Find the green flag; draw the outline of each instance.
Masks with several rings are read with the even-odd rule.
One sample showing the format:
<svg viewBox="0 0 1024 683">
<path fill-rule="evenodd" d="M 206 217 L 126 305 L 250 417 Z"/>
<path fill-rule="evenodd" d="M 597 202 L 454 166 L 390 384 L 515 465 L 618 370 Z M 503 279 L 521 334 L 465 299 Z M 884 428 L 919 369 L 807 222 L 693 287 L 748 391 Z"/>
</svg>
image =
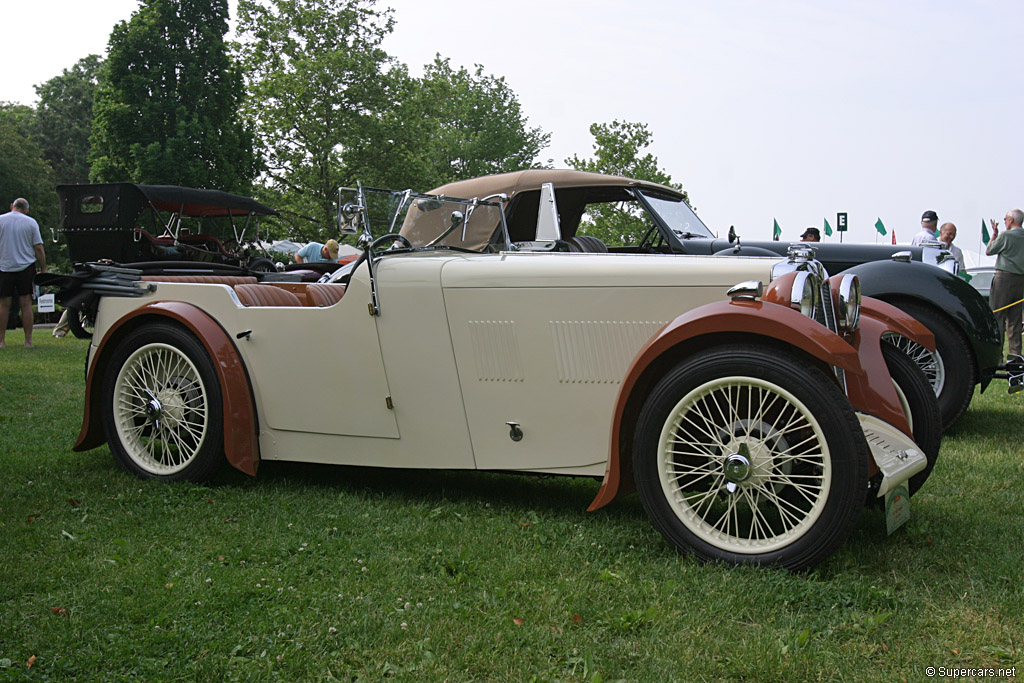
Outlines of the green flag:
<svg viewBox="0 0 1024 683">
<path fill-rule="evenodd" d="M 824 231 L 826 235 L 827 236 L 831 236 L 833 233 L 832 229 L 828 222 L 826 217 L 826 219 L 824 219 Z"/>
<path fill-rule="evenodd" d="M 773 241 L 779 241 L 782 231 L 776 219 L 774 219 L 773 237 Z"/>
<path fill-rule="evenodd" d="M 981 221 L 982 230 L 981 234 L 983 243 L 987 246 L 989 243 L 991 238 L 984 217 Z"/>
<path fill-rule="evenodd" d="M 883 236 L 887 234 L 886 228 L 879 217 L 875 224 L 876 230 Z"/>
</svg>

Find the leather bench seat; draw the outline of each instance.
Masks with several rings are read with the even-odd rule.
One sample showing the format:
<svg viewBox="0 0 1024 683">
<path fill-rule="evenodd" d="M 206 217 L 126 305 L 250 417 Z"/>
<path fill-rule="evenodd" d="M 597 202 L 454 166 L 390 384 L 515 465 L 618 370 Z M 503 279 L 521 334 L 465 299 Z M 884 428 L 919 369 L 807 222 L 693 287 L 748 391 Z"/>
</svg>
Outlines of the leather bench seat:
<svg viewBox="0 0 1024 683">
<path fill-rule="evenodd" d="M 250 276 L 226 275 L 145 275 L 140 278 L 144 281 L 179 283 L 191 283 L 224 284 L 233 287 L 244 284 L 257 284 L 257 278 Z"/>
</svg>

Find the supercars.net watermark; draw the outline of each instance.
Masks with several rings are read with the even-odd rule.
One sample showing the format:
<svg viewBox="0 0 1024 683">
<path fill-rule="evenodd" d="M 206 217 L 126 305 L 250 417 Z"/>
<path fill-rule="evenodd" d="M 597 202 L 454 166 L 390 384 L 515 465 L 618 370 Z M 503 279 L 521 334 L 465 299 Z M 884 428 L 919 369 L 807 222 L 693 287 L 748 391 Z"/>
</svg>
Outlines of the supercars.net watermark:
<svg viewBox="0 0 1024 683">
<path fill-rule="evenodd" d="M 926 675 L 930 678 L 947 678 L 951 679 L 964 678 L 1016 678 L 1016 666 L 1008 668 L 982 667 L 932 667 L 930 666 L 925 668 Z"/>
</svg>

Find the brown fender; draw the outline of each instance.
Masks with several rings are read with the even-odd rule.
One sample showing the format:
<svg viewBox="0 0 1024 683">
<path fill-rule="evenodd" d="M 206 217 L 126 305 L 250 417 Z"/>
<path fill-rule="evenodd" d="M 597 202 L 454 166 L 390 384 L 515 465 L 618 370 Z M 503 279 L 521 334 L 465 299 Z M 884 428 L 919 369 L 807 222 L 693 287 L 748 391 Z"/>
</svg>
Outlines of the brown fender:
<svg viewBox="0 0 1024 683">
<path fill-rule="evenodd" d="M 881 349 L 882 335 L 887 332 L 895 332 L 934 351 L 935 347 L 933 334 L 915 319 L 894 306 L 878 300 L 865 297 L 862 301 L 860 322 L 855 332 L 846 338 L 858 353 L 863 374 L 847 376 L 847 390 L 851 405 L 857 410 L 885 420 L 912 438 L 913 433 L 904 414 Z"/>
<path fill-rule="evenodd" d="M 116 344 L 111 342 L 123 336 L 136 326 L 127 323 L 141 316 L 152 316 L 171 319 L 188 328 L 204 346 L 214 363 L 223 394 L 224 450 L 227 460 L 232 466 L 249 475 L 255 475 L 259 460 L 259 447 L 255 406 L 245 367 L 231 338 L 209 315 L 194 305 L 182 302 L 165 301 L 148 304 L 132 311 L 116 322 L 107 332 L 97 348 L 87 378 L 83 424 L 73 450 L 83 451 L 98 447 L 106 442 L 99 405 L 99 390 L 93 391 L 94 386 L 108 370 L 109 359 Z"/>
<path fill-rule="evenodd" d="M 829 365 L 837 366 L 845 371 L 848 377 L 862 375 L 857 351 L 846 341 L 815 321 L 788 307 L 760 301 L 738 299 L 707 304 L 678 317 L 663 328 L 647 343 L 634 360 L 623 381 L 618 395 L 612 426 L 610 450 L 602 487 L 588 509 L 592 511 L 604 506 L 614 499 L 620 489 L 620 446 L 621 428 L 629 400 L 638 381 L 648 367 L 666 352 L 679 344 L 703 335 L 737 333 L 771 338 L 797 348 Z"/>
</svg>

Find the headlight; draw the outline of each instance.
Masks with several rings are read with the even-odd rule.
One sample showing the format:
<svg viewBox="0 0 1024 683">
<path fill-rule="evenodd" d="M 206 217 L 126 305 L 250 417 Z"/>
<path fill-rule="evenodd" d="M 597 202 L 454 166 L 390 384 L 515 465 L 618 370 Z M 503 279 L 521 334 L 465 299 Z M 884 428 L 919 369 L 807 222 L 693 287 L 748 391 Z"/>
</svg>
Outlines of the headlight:
<svg viewBox="0 0 1024 683">
<path fill-rule="evenodd" d="M 796 274 L 790 296 L 790 307 L 801 312 L 805 316 L 815 320 L 820 303 L 819 289 L 822 281 L 816 273 L 804 271 Z"/>
<path fill-rule="evenodd" d="M 861 305 L 861 288 L 858 277 L 854 274 L 842 275 L 837 290 L 836 312 L 837 324 L 841 332 L 852 332 L 858 327 Z"/>
</svg>

